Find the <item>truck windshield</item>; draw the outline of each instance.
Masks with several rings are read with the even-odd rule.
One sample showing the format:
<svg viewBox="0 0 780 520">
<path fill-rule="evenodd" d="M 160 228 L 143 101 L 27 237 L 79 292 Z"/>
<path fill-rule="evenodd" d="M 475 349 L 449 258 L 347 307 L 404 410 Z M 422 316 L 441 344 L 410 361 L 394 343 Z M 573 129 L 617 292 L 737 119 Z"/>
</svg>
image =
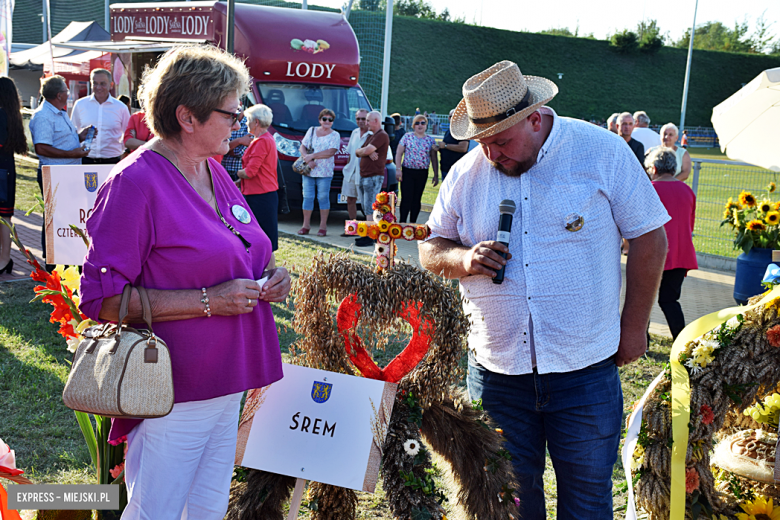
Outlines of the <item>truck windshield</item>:
<svg viewBox="0 0 780 520">
<path fill-rule="evenodd" d="M 333 129 L 342 132 L 350 132 L 356 127 L 355 114 L 359 109 L 372 110 L 362 90 L 358 87 L 345 87 L 326 85 L 270 83 L 263 83 L 257 82 L 257 87 L 261 97 L 261 102 L 267 105 L 273 112 L 273 126 L 304 132 L 310 127 L 318 125 L 318 117 L 322 109 L 328 108 L 336 114 Z"/>
</svg>

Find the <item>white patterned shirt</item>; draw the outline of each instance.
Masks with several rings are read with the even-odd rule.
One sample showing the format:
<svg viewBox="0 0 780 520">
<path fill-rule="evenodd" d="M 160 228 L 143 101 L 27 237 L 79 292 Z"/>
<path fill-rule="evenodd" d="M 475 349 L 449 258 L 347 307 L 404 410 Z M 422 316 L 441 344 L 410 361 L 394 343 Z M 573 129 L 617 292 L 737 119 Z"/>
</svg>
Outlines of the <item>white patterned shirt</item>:
<svg viewBox="0 0 780 520">
<path fill-rule="evenodd" d="M 500 202 L 505 198 L 516 202 L 509 249 L 513 257 L 507 264 L 503 284 L 497 285 L 487 276 L 466 276 L 459 281 L 466 314 L 470 316 L 469 348 L 480 365 L 493 372 L 516 375 L 531 373 L 535 365 L 541 374 L 579 370 L 616 353 L 620 337 L 620 290 L 621 286 L 620 237 L 635 238 L 663 226 L 670 219 L 648 178 L 621 137 L 583 121 L 560 117 L 546 106 L 541 112 L 554 117 L 553 126 L 532 168 L 517 178 L 506 176 L 493 167 L 478 146 L 455 164 L 442 185 L 428 223 L 432 237 L 443 237 L 469 247 L 481 241 L 496 240 Z M 568 217 L 574 213 L 585 218 L 581 230 L 572 232 L 564 228 Z"/>
</svg>

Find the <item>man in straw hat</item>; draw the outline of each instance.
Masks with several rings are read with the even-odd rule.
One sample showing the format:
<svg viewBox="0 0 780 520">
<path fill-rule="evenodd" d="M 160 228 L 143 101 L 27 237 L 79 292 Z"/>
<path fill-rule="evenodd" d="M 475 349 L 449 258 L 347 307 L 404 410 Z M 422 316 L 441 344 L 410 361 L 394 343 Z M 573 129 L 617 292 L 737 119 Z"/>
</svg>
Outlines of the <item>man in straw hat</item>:
<svg viewBox="0 0 780 520">
<path fill-rule="evenodd" d="M 623 140 L 608 131 L 582 121 L 561 117 L 544 105 L 557 94 L 557 86 L 547 79 L 522 75 L 516 63 L 504 61 L 469 79 L 463 86 L 464 98 L 454 112 L 450 128 L 455 139 L 476 139 L 480 145 L 455 164 L 441 188 L 429 222 L 431 237 L 420 245 L 421 262 L 429 270 L 460 281 L 465 311 L 470 317 L 468 385 L 471 399 L 479 399 L 504 430 L 519 483 L 522 519 L 545 519 L 543 480 L 546 448 L 550 453 L 558 478 L 558 518 L 612 519 L 612 469 L 617 457 L 623 402 L 617 367 L 637 360 L 647 349 L 646 329 L 664 265 L 667 246 L 663 225 L 669 218 L 646 175 Z M 508 198 L 516 204 L 509 248 L 496 240 L 499 203 Z M 620 315 L 621 267 L 619 243 L 622 235 L 632 243 L 626 270 L 626 302 Z M 505 266 L 504 283 L 494 285 L 493 278 L 500 267 Z"/>
</svg>

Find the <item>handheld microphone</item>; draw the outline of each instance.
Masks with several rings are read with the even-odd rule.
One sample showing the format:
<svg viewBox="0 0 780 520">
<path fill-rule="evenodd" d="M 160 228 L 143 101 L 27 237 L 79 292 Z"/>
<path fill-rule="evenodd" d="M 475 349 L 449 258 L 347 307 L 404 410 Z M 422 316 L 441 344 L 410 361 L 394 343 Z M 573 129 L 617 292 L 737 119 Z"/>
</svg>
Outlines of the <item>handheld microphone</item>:
<svg viewBox="0 0 780 520">
<path fill-rule="evenodd" d="M 505 199 L 500 202 L 499 207 L 500 216 L 497 237 L 497 241 L 507 246 L 509 246 L 513 216 L 516 209 L 515 201 Z M 492 280 L 494 284 L 502 284 L 506 266 L 502 266 L 497 272 L 497 274 Z M 506 260 L 507 253 L 498 252 Z"/>
</svg>

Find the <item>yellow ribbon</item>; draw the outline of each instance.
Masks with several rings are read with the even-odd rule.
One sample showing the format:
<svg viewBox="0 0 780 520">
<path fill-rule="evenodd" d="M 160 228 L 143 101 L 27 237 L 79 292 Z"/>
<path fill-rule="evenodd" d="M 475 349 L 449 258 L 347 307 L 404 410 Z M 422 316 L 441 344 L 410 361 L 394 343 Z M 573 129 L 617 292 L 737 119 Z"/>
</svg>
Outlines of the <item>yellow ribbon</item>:
<svg viewBox="0 0 780 520">
<path fill-rule="evenodd" d="M 673 444 L 671 460 L 671 475 L 670 520 L 684 520 L 686 508 L 686 487 L 685 483 L 686 455 L 689 437 L 688 426 L 690 418 L 690 383 L 687 370 L 679 361 L 679 357 L 688 343 L 720 325 L 733 317 L 764 305 L 776 298 L 780 297 L 780 286 L 776 286 L 771 291 L 767 292 L 759 302 L 753 305 L 727 308 L 717 312 L 706 315 L 689 324 L 676 339 L 672 347 L 670 358 L 672 377 L 672 416 Z"/>
</svg>

